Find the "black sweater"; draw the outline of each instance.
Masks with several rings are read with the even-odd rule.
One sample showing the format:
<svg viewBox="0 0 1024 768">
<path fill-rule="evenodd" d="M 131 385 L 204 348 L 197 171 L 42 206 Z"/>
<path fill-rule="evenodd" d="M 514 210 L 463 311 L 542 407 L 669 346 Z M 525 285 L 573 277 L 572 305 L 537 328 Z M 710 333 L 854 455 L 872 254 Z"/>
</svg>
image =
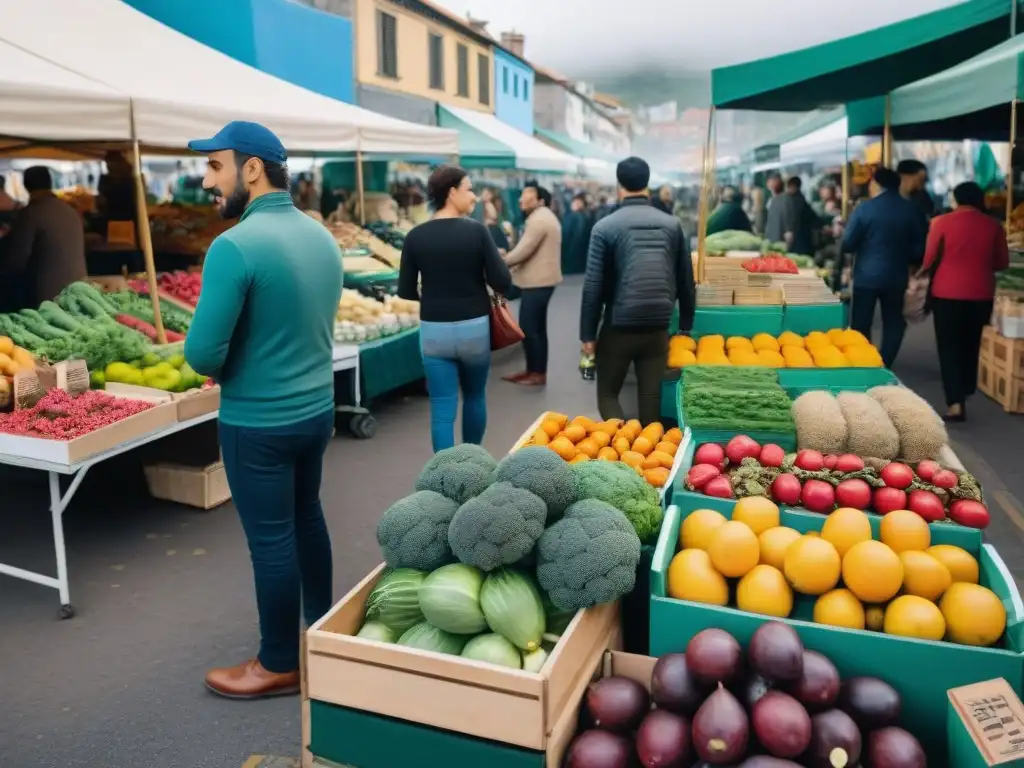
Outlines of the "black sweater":
<svg viewBox="0 0 1024 768">
<path fill-rule="evenodd" d="M 486 288 L 488 284 L 496 293 L 505 294 L 513 286 L 509 270 L 502 259 L 486 227 L 471 218 L 432 219 L 415 227 L 406 237 L 402 251 L 398 287 L 399 298 L 421 301 L 420 319 L 429 322 L 456 322 L 487 316 L 490 312 L 490 301 Z M 422 275 L 422 288 L 417 287 Z"/>
</svg>

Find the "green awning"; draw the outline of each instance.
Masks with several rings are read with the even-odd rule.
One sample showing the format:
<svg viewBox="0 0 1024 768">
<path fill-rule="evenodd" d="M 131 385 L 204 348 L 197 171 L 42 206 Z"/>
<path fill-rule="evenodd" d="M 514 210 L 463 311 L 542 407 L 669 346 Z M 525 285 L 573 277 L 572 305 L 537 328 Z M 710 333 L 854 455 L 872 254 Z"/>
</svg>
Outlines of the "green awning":
<svg viewBox="0 0 1024 768">
<path fill-rule="evenodd" d="M 439 127 L 456 129 L 459 134 L 459 164 L 465 168 L 490 169 L 514 169 L 516 165 L 516 154 L 512 148 L 497 140 L 487 133 L 474 127 L 439 104 L 437 111 Z"/>
<path fill-rule="evenodd" d="M 561 133 L 535 127 L 534 131 L 535 135 L 554 145 L 558 148 L 576 157 L 601 160 L 612 163 L 616 163 L 623 158 L 617 157 L 606 151 L 588 142 L 579 141 Z"/>
<path fill-rule="evenodd" d="M 1013 0 L 965 0 L 956 5 L 835 41 L 768 58 L 712 70 L 712 103 L 719 108 L 771 111 L 807 111 L 851 102 L 890 92 L 902 86 L 948 69 L 1008 39 Z"/>
<path fill-rule="evenodd" d="M 894 90 L 890 95 L 891 105 L 890 121 L 894 138 L 902 140 L 947 140 L 980 139 L 1005 142 L 1009 139 L 1010 107 L 1013 100 L 1024 97 L 1024 36 L 1017 36 L 951 69 Z M 850 103 L 847 107 L 850 135 L 882 135 L 884 128 L 885 96 Z"/>
</svg>

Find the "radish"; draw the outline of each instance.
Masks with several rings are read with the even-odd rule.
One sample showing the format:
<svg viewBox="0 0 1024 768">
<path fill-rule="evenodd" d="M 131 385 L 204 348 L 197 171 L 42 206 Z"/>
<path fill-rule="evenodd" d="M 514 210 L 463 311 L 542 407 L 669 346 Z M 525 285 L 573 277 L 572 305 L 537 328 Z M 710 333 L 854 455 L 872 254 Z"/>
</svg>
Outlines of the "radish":
<svg viewBox="0 0 1024 768">
<path fill-rule="evenodd" d="M 725 451 L 722 446 L 714 443 L 706 443 L 701 445 L 696 449 L 693 460 L 693 465 L 706 464 L 721 468 L 724 467 L 725 459 Z"/>
<path fill-rule="evenodd" d="M 958 484 L 959 480 L 957 476 L 953 471 L 946 469 L 942 469 L 934 473 L 932 477 L 931 483 L 940 488 L 948 490 L 956 488 Z"/>
<path fill-rule="evenodd" d="M 986 506 L 979 502 L 967 499 L 960 499 L 953 502 L 949 509 L 949 517 L 955 522 L 963 526 L 978 529 L 984 529 L 989 525 L 990 515 Z"/>
<path fill-rule="evenodd" d="M 814 450 L 805 449 L 799 451 L 795 460 L 795 466 L 806 471 L 819 471 L 824 468 L 825 464 L 823 455 L 819 452 Z"/>
<path fill-rule="evenodd" d="M 905 464 L 895 462 L 891 462 L 881 469 L 880 476 L 887 487 L 905 491 L 914 481 L 914 474 L 912 469 Z"/>
<path fill-rule="evenodd" d="M 688 472 L 686 481 L 688 486 L 696 490 L 701 490 L 708 482 L 721 474 L 717 467 L 709 464 L 697 464 L 690 468 Z"/>
<path fill-rule="evenodd" d="M 835 501 L 841 507 L 848 507 L 864 511 L 870 507 L 872 499 L 872 489 L 863 479 L 849 479 L 839 483 L 835 490 Z"/>
<path fill-rule="evenodd" d="M 781 467 L 784 463 L 786 454 L 783 448 L 774 444 L 766 444 L 761 449 L 759 460 L 762 466 L 767 467 Z"/>
<path fill-rule="evenodd" d="M 770 492 L 772 497 L 777 503 L 789 506 L 795 506 L 799 504 L 802 490 L 800 480 L 794 475 L 789 473 L 785 473 L 777 476 L 770 486 Z"/>
<path fill-rule="evenodd" d="M 801 494 L 801 502 L 804 507 L 812 512 L 827 513 L 832 511 L 835 505 L 835 491 L 830 484 L 820 480 L 812 479 L 804 483 Z"/>
<path fill-rule="evenodd" d="M 884 515 L 896 510 L 907 509 L 907 494 L 902 490 L 886 487 L 875 489 L 873 499 L 873 508 L 879 514 Z"/>
<path fill-rule="evenodd" d="M 760 454 L 761 449 L 759 444 L 751 438 L 745 435 L 737 435 L 728 442 L 725 448 L 725 453 L 730 464 L 739 465 L 744 458 L 758 458 Z"/>
<path fill-rule="evenodd" d="M 923 460 L 917 464 L 917 473 L 920 478 L 926 482 L 932 483 L 935 473 L 941 470 L 943 468 L 937 462 L 930 460 Z"/>
<path fill-rule="evenodd" d="M 945 511 L 943 502 L 937 495 L 929 491 L 923 490 L 914 490 L 909 495 L 907 508 L 916 513 L 928 522 L 938 522 L 945 519 Z"/>
<path fill-rule="evenodd" d="M 728 477 L 724 475 L 718 475 L 706 483 L 703 488 L 704 495 L 721 498 L 733 498 L 733 491 Z"/>
<path fill-rule="evenodd" d="M 836 468 L 838 460 L 838 458 L 836 455 L 828 454 L 823 457 L 824 464 L 824 468 L 828 470 L 832 470 Z"/>
<path fill-rule="evenodd" d="M 847 474 L 860 471 L 864 469 L 865 465 L 864 461 L 858 456 L 850 454 L 845 454 L 838 457 L 835 468 L 838 471 Z"/>
</svg>

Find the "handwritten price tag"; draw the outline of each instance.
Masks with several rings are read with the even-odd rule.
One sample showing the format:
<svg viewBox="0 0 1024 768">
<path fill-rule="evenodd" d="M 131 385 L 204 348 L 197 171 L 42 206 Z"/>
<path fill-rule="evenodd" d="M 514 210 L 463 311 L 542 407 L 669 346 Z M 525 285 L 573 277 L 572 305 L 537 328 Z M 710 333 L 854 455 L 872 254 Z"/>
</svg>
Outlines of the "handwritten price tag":
<svg viewBox="0 0 1024 768">
<path fill-rule="evenodd" d="M 979 750 L 986 759 L 989 766 L 998 766 L 1024 758 L 1024 706 L 1005 679 L 996 679 L 950 690 L 948 694 L 951 702 Z"/>
</svg>

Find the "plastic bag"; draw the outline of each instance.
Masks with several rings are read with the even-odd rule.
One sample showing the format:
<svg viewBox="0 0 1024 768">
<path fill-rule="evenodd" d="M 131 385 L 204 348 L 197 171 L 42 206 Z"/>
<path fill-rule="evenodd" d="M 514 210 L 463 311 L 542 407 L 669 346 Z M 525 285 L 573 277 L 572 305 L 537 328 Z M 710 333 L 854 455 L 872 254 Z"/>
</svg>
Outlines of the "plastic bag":
<svg viewBox="0 0 1024 768">
<path fill-rule="evenodd" d="M 923 321 L 928 317 L 927 301 L 930 284 L 930 276 L 911 276 L 905 293 L 903 314 L 908 323 L 918 323 Z"/>
</svg>

